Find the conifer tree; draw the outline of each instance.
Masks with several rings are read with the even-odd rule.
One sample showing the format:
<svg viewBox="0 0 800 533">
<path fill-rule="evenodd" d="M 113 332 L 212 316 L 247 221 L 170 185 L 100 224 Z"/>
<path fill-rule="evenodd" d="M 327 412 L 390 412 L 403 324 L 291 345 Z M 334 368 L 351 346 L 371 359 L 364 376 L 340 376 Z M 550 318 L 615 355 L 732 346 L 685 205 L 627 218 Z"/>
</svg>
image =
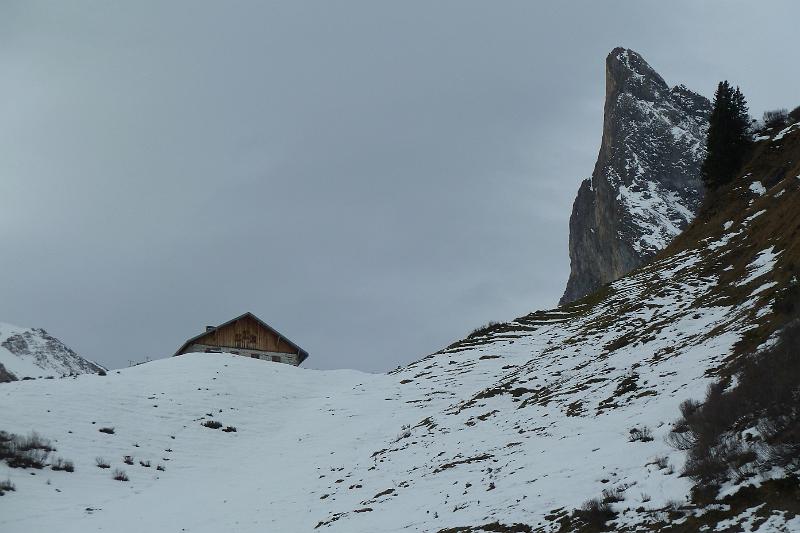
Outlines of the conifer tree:
<svg viewBox="0 0 800 533">
<path fill-rule="evenodd" d="M 732 103 L 735 114 L 735 130 L 737 134 L 736 140 L 742 152 L 749 146 L 751 140 L 749 135 L 750 129 L 750 120 L 749 111 L 745 97 L 738 87 L 734 91 Z"/>
<path fill-rule="evenodd" d="M 746 150 L 750 143 L 748 107 L 744 96 L 738 87 L 734 90 L 727 80 L 719 83 L 715 96 L 712 112 L 710 118 L 706 143 L 707 153 L 706 158 L 702 166 L 702 175 L 707 191 L 711 191 L 733 179 L 741 167 Z"/>
</svg>

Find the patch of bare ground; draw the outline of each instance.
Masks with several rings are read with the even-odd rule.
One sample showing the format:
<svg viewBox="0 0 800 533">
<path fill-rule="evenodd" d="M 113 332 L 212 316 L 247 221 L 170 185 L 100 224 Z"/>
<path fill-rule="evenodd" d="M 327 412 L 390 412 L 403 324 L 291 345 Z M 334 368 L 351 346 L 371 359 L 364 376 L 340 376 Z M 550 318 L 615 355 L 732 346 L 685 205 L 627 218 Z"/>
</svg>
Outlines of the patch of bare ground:
<svg viewBox="0 0 800 533">
<path fill-rule="evenodd" d="M 462 464 L 467 464 L 487 460 L 493 458 L 492 454 L 485 453 L 479 455 L 463 459 L 456 460 L 451 462 L 445 463 L 436 468 L 433 472 L 435 474 Z"/>
<path fill-rule="evenodd" d="M 479 526 L 465 527 L 467 526 L 441 529 L 436 533 L 481 533 L 485 532 L 510 533 L 531 533 L 535 530 L 531 526 L 519 523 L 507 525 L 499 522 L 493 522 Z"/>
</svg>

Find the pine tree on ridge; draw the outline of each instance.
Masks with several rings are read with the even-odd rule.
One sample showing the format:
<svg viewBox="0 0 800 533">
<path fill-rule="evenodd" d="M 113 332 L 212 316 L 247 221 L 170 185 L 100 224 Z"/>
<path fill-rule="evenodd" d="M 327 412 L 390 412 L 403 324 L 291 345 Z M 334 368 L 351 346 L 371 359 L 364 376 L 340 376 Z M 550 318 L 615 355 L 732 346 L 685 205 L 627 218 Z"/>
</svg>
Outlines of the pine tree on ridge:
<svg viewBox="0 0 800 533">
<path fill-rule="evenodd" d="M 733 180 L 742 165 L 746 151 L 750 144 L 749 126 L 750 122 L 746 100 L 739 87 L 733 88 L 726 80 L 719 83 L 715 96 L 709 122 L 709 126 L 706 143 L 707 155 L 702 167 L 702 176 L 707 191 L 711 191 Z"/>
</svg>

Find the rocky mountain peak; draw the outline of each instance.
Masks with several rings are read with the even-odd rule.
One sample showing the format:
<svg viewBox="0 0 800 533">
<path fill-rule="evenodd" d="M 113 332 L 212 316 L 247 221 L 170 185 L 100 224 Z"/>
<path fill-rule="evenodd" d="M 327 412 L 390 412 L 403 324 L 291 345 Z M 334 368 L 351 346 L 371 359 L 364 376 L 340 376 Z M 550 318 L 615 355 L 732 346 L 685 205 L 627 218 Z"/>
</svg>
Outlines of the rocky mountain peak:
<svg viewBox="0 0 800 533">
<path fill-rule="evenodd" d="M 29 377 L 50 376 L 61 376 L 88 373 L 94 373 L 104 370 L 101 366 L 82 357 L 58 339 L 54 337 L 41 328 L 25 328 L 8 324 L 0 323 L 0 383 Z"/>
<path fill-rule="evenodd" d="M 669 91 L 669 87 L 662 77 L 637 53 L 633 50 L 617 47 L 606 57 L 606 101 L 618 94 L 625 92 L 635 95 L 638 99 L 653 101 L 661 98 L 664 93 Z"/>
<path fill-rule="evenodd" d="M 711 105 L 707 99 L 681 85 L 670 88 L 661 76 L 635 51 L 616 47 L 606 58 L 606 88 L 603 133 L 599 154 L 591 179 L 584 180 L 579 189 L 570 219 L 570 245 L 571 273 L 560 303 L 565 304 L 580 298 L 638 267 L 666 246 L 693 218 L 701 203 L 703 191 L 699 169 L 705 156 L 705 137 Z"/>
</svg>

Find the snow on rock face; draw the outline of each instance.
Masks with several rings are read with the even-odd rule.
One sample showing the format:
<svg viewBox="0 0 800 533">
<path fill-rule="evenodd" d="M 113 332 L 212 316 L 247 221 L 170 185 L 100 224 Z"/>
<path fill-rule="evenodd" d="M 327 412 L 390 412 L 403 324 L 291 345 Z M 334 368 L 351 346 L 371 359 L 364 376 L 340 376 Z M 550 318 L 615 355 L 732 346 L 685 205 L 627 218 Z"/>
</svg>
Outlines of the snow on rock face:
<svg viewBox="0 0 800 533">
<path fill-rule="evenodd" d="M 0 322 L 0 372 L 5 368 L 5 375 L 11 375 L 9 381 L 26 377 L 55 376 L 62 376 L 71 374 L 90 373 L 98 372 L 102 367 L 81 357 L 74 351 L 59 340 L 40 328 L 24 328 Z"/>
<path fill-rule="evenodd" d="M 568 303 L 588 294 L 639 266 L 668 244 L 693 218 L 702 200 L 700 167 L 705 155 L 705 138 L 711 105 L 708 100 L 681 85 L 671 88 L 635 51 L 617 48 L 606 59 L 606 96 L 603 135 L 599 156 L 591 179 L 583 182 L 574 203 L 570 223 L 570 246 L 571 272 L 561 304 Z"/>
</svg>

